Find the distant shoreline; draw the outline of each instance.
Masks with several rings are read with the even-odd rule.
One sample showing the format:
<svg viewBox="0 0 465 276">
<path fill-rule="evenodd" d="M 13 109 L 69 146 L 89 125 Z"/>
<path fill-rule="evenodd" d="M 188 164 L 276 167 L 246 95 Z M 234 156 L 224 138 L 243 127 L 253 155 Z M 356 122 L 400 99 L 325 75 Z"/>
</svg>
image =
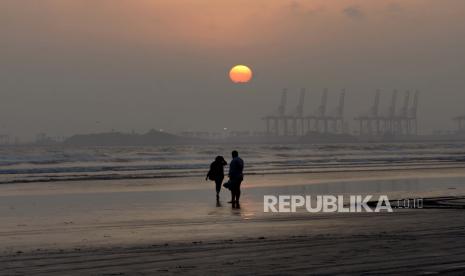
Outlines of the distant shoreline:
<svg viewBox="0 0 465 276">
<path fill-rule="evenodd" d="M 72 146 L 95 147 L 116 147 L 165 146 L 188 145 L 221 145 L 228 144 L 243 145 L 266 144 L 332 144 L 345 143 L 349 144 L 354 143 L 456 143 L 465 142 L 465 134 L 461 133 L 446 135 L 414 135 L 392 136 L 361 136 L 346 134 L 336 134 L 312 133 L 302 136 L 232 136 L 221 138 L 195 137 L 186 136 L 153 130 L 144 134 L 132 133 L 115 132 L 79 134 L 74 135 L 62 141 L 56 141 L 50 138 L 42 141 L 18 144 L 0 144 L 0 147 L 17 146 Z"/>
</svg>

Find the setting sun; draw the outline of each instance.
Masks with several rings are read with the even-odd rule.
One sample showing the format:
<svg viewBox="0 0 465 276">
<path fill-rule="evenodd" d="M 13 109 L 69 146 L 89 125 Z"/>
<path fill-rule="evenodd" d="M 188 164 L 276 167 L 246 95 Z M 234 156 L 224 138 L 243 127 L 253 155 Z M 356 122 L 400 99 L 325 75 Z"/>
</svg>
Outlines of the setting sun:
<svg viewBox="0 0 465 276">
<path fill-rule="evenodd" d="M 230 70 L 229 75 L 232 82 L 237 83 L 245 83 L 249 82 L 252 78 L 253 74 L 252 75 L 252 70 L 248 67 L 244 65 L 236 65 Z"/>
</svg>

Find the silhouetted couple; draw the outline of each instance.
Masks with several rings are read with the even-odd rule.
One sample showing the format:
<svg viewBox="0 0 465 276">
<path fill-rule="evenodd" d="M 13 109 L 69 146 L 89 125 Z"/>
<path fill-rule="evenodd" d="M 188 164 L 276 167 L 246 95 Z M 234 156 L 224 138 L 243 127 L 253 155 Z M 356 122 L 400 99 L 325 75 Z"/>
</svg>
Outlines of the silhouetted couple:
<svg viewBox="0 0 465 276">
<path fill-rule="evenodd" d="M 229 171 L 228 175 L 230 180 L 224 183 L 224 187 L 229 189 L 231 192 L 231 201 L 228 203 L 232 203 L 232 208 L 240 208 L 239 200 L 241 193 L 240 187 L 243 180 L 243 174 L 244 162 L 239 156 L 238 151 L 232 151 L 232 160 L 229 166 Z M 210 164 L 210 169 L 207 175 L 206 179 L 211 179 L 209 180 L 215 181 L 216 187 L 216 198 L 219 202 L 219 195 L 221 188 L 222 183 L 224 179 L 224 167 L 227 163 L 222 156 L 217 156 L 214 162 Z"/>
</svg>

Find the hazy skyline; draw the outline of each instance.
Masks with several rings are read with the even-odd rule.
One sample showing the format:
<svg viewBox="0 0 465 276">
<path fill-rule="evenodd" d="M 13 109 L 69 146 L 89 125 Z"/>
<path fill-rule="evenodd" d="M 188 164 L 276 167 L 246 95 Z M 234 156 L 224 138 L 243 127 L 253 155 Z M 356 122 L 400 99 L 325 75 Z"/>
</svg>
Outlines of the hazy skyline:
<svg viewBox="0 0 465 276">
<path fill-rule="evenodd" d="M 330 89 L 329 110 L 336 104 L 338 93 L 344 87 L 347 91 L 346 117 L 350 120 L 371 106 L 373 92 L 378 88 L 383 90 L 381 108 L 387 106 L 392 89 L 421 91 L 419 112 L 421 133 L 428 133 L 433 129 L 453 128 L 451 117 L 465 113 L 465 2 L 458 0 L 416 0 L 406 1 L 340 0 L 289 1 L 283 0 L 244 1 L 172 0 L 166 1 L 130 0 L 51 0 L 31 1 L 1 0 L 0 5 L 0 96 L 0 132 L 30 138 L 40 132 L 66 136 L 78 133 L 115 130 L 142 132 L 152 128 L 170 131 L 193 130 L 220 130 L 224 127 L 241 130 L 263 129 L 262 117 L 276 108 L 283 87 L 289 88 L 289 109 L 295 105 L 300 87 L 306 87 L 308 92 L 305 108 L 307 113 L 316 109 L 323 88 Z M 248 85 L 235 85 L 228 79 L 228 71 L 234 64 L 246 64 L 254 70 L 254 80 Z"/>
</svg>

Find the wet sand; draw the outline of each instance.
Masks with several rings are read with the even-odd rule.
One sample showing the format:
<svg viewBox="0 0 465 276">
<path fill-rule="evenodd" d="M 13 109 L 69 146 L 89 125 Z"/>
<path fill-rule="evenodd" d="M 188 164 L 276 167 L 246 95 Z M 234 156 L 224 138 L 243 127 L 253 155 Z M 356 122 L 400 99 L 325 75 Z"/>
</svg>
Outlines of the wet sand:
<svg viewBox="0 0 465 276">
<path fill-rule="evenodd" d="M 226 202 L 230 197 L 223 191 L 221 207 L 214 202 L 213 184 L 196 179 L 144 180 L 109 183 L 104 181 L 92 183 L 85 182 L 42 184 L 29 183 L 17 188 L 6 185 L 0 187 L 0 214 L 2 218 L 0 233 L 1 254 L 0 259 L 0 275 L 44 274 L 51 275 L 73 274 L 78 275 L 139 275 L 187 273 L 194 274 L 260 274 L 345 273 L 429 273 L 446 272 L 459 275 L 465 271 L 465 209 L 438 209 L 396 210 L 392 213 L 320 214 L 263 214 L 263 194 L 387 194 L 391 199 L 404 197 L 459 196 L 465 195 L 465 171 L 461 168 L 430 171 L 415 171 L 364 175 L 332 175 L 318 178 L 311 174 L 288 176 L 252 176 L 245 182 L 243 202 L 241 210 L 233 210 Z"/>
<path fill-rule="evenodd" d="M 457 210 L 431 210 L 426 212 L 417 210 L 410 210 L 394 214 L 351 216 L 347 215 L 328 218 L 310 228 L 307 220 L 270 221 L 264 226 L 262 235 L 253 234 L 246 237 L 235 237 L 231 239 L 195 240 L 190 242 L 152 243 L 130 246 L 93 247 L 84 249 L 75 248 L 62 251 L 41 251 L 22 253 L 0 257 L 0 263 L 6 273 L 14 274 L 75 275 L 170 275 L 181 273 L 196 275 L 232 274 L 237 275 L 304 274 L 350 274 L 359 275 L 363 273 L 378 274 L 425 274 L 448 273 L 462 275 L 465 271 L 465 213 Z M 281 227 L 287 228 L 285 233 L 276 234 L 274 230 Z"/>
</svg>

